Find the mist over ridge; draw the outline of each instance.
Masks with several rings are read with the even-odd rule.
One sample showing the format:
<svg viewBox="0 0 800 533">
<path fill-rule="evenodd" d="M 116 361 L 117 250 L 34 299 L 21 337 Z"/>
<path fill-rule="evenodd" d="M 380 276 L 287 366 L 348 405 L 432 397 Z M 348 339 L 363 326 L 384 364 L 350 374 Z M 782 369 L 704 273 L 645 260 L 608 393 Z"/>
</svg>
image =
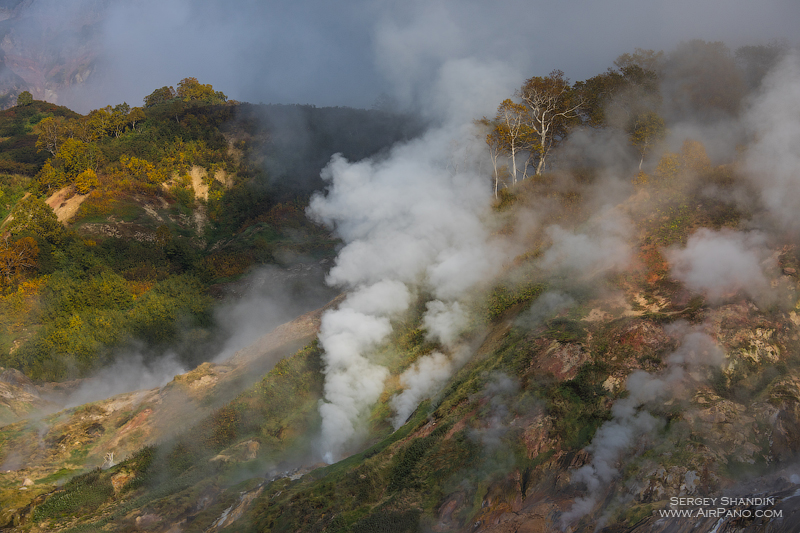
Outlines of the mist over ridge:
<svg viewBox="0 0 800 533">
<path fill-rule="evenodd" d="M 26 87 L 38 98 L 52 99 L 81 111 L 126 101 L 134 106 L 154 88 L 191 75 L 212 84 L 241 101 L 369 108 L 382 93 L 418 107 L 426 101 L 432 76 L 445 60 L 473 58 L 486 62 L 502 61 L 525 73 L 564 70 L 572 80 L 584 79 L 634 47 L 666 50 L 693 38 L 725 42 L 732 47 L 780 40 L 794 46 L 793 23 L 800 15 L 795 4 L 778 0 L 722 6 L 709 0 L 687 4 L 617 0 L 599 7 L 589 2 L 532 5 L 516 0 L 495 3 L 439 1 L 403 3 L 357 0 L 332 6 L 323 2 L 271 2 L 267 4 L 244 0 L 235 3 L 137 0 L 130 2 L 84 0 L 38 0 L 4 6 L 4 85 L 15 94 Z"/>
<path fill-rule="evenodd" d="M 61 83 L 39 76 L 35 103 L 19 104 L 2 117 L 64 112 L 37 100 L 43 95 L 85 110 L 174 83 L 187 73 L 239 100 L 314 104 L 294 106 L 169 98 L 140 110 L 145 118 L 85 141 L 73 138 L 83 117 L 58 116 L 63 144 L 102 147 L 94 182 L 71 167 L 70 151 L 53 149 L 29 179 L 30 197 L 13 188 L 21 206 L 62 208 L 61 191 L 85 190 L 85 212 L 36 241 L 46 262 L 41 270 L 21 269 L 0 311 L 17 306 L 42 323 L 0 357 L 36 376 L 35 384 L 13 368 L 0 376 L 0 391 L 60 385 L 41 383 L 101 369 L 66 401 L 67 410 L 0 427 L 0 517 L 12 526 L 122 530 L 361 531 L 516 531 L 529 526 L 552 531 L 668 531 L 689 523 L 658 520 L 672 496 L 766 493 L 782 495 L 782 509 L 798 509 L 800 438 L 800 253 L 797 246 L 800 55 L 784 30 L 798 20 L 798 7 L 782 2 L 717 13 L 715 3 L 635 5 L 621 0 L 597 12 L 580 5 L 531 7 L 521 2 L 358 2 L 342 5 L 129 2 L 76 2 L 83 33 L 55 35 L 79 60 L 57 62 Z M 20 17 L 32 35 L 68 15 L 55 10 L 42 19 Z M 539 90 L 561 106 L 546 136 Z M 11 243 L 31 246 L 21 209 Z M 780 531 L 783 521 L 751 523 L 745 531 Z M 141 352 L 113 350 L 137 336 L 147 340 Z M 316 108 L 312 105 L 371 106 L 376 109 Z M 574 42 L 558 20 L 573 20 Z M 7 74 L 19 90 L 29 81 Z"/>
</svg>

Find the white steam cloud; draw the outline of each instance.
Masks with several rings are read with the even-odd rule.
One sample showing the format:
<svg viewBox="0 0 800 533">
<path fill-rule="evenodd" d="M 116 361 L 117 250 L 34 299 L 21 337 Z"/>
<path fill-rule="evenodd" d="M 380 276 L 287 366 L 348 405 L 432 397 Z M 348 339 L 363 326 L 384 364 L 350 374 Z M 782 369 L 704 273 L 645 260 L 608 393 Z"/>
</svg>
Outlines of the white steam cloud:
<svg viewBox="0 0 800 533">
<path fill-rule="evenodd" d="M 794 52 L 780 62 L 765 79 L 762 86 L 763 93 L 757 95 L 745 116 L 746 123 L 753 131 L 756 141 L 750 146 L 746 155 L 746 166 L 755 184 L 761 192 L 761 199 L 768 211 L 768 215 L 782 227 L 796 232 L 800 230 L 800 219 L 796 216 L 800 208 L 800 176 L 797 171 L 800 166 L 800 152 L 797 148 L 800 144 L 800 55 Z"/>
<path fill-rule="evenodd" d="M 725 354 L 712 337 L 696 328 L 687 331 L 685 324 L 679 323 L 668 327 L 668 332 L 674 334 L 684 334 L 680 347 L 665 360 L 666 370 L 654 375 L 638 369 L 629 375 L 626 384 L 629 395 L 615 402 L 612 408 L 612 418 L 598 429 L 591 443 L 586 449 L 592 456 L 591 462 L 578 469 L 572 476 L 572 481 L 586 484 L 588 494 L 576 499 L 571 510 L 561 516 L 562 527 L 589 513 L 600 500 L 603 490 L 619 475 L 618 462 L 642 437 L 652 434 L 663 422 L 642 409 L 654 402 L 685 396 L 684 389 L 690 385 L 690 375 L 704 366 L 721 365 Z"/>
<path fill-rule="evenodd" d="M 440 392 L 449 379 L 462 365 L 468 361 L 473 352 L 465 346 L 460 346 L 451 357 L 436 350 L 421 358 L 416 362 L 400 376 L 400 382 L 404 390 L 390 399 L 390 405 L 395 414 L 392 420 L 395 429 L 400 428 L 406 421 L 420 402 Z"/>
<path fill-rule="evenodd" d="M 426 303 L 427 310 L 423 318 L 423 324 L 427 332 L 426 337 L 428 340 L 437 341 L 450 348 L 454 347 L 459 335 L 462 333 L 469 323 L 469 317 L 465 309 L 457 302 L 447 303 L 437 300 Z"/>
<path fill-rule="evenodd" d="M 544 269 L 567 269 L 594 275 L 602 274 L 610 270 L 623 269 L 629 265 L 632 253 L 629 241 L 633 225 L 628 218 L 614 209 L 606 209 L 590 219 L 586 224 L 587 230 L 580 232 L 573 232 L 556 225 L 547 228 L 546 233 L 554 243 L 545 253 L 540 264 Z"/>
<path fill-rule="evenodd" d="M 395 414 L 392 425 L 397 429 L 402 426 L 420 402 L 440 392 L 450 377 L 468 361 L 474 352 L 466 344 L 458 342 L 460 334 L 466 329 L 469 323 L 469 315 L 458 301 L 447 303 L 438 300 L 427 302 L 423 321 L 427 339 L 441 343 L 452 355 L 448 355 L 439 351 L 435 351 L 421 358 L 400 376 L 400 383 L 404 390 L 391 399 L 390 405 Z"/>
<path fill-rule="evenodd" d="M 484 65 L 467 58 L 442 64 L 432 85 L 438 95 L 462 95 L 459 106 L 444 107 L 443 125 L 426 133 L 422 138 L 395 147 L 388 156 L 352 163 L 335 155 L 321 176 L 331 184 L 327 194 L 313 197 L 307 215 L 333 229 L 346 242 L 328 276 L 328 283 L 355 291 L 339 309 L 324 314 L 319 339 L 324 350 L 325 380 L 324 400 L 319 407 L 322 418 L 322 452 L 327 461 L 337 460 L 358 439 L 366 413 L 382 393 L 387 370 L 370 359 L 372 350 L 392 332 L 391 318 L 409 309 L 411 295 L 422 289 L 437 299 L 429 303 L 423 321 L 430 338 L 452 349 L 468 318 L 459 300 L 468 290 L 495 277 L 510 251 L 499 239 L 490 239 L 491 232 L 484 222 L 492 198 L 489 183 L 482 169 L 483 147 L 472 130 L 471 120 L 510 92 L 516 81 L 499 65 Z M 433 353 L 411 369 L 403 382 L 410 390 L 397 405 L 398 419 L 451 374 L 463 352 L 456 349 L 453 357 Z M 468 145 L 455 166 L 452 160 L 453 146 Z M 433 372 L 425 384 L 419 379 L 419 370 Z M 379 293 L 378 287 L 394 287 Z"/>
<path fill-rule="evenodd" d="M 389 159 L 350 163 L 336 156 L 323 174 L 331 184 L 328 195 L 314 197 L 308 210 L 311 217 L 332 227 L 346 243 L 328 277 L 328 283 L 358 290 L 358 304 L 351 297 L 337 310 L 326 312 L 319 338 L 325 352 L 326 373 L 325 400 L 320 409 L 323 418 L 322 439 L 327 461 L 335 459 L 358 433 L 359 420 L 381 394 L 387 370 L 369 361 L 369 351 L 392 333 L 389 317 L 407 310 L 414 287 L 423 287 L 438 299 L 429 303 L 424 319 L 429 336 L 447 346 L 453 345 L 466 323 L 466 316 L 457 299 L 475 285 L 496 275 L 506 255 L 504 249 L 489 241 L 490 234 L 481 219 L 491 200 L 488 184 L 481 174 L 467 170 L 454 175 L 443 161 L 452 133 L 438 130 L 417 141 L 395 149 Z M 405 289 L 377 293 L 378 288 L 388 284 Z"/>
<path fill-rule="evenodd" d="M 88 403 L 106 399 L 125 392 L 163 387 L 177 375 L 185 373 L 189 370 L 172 354 L 166 354 L 148 362 L 141 354 L 121 355 L 113 364 L 100 370 L 89 378 L 83 380 L 78 388 L 63 401 L 63 408 L 69 408 Z"/>
<path fill-rule="evenodd" d="M 528 310 L 520 314 L 515 321 L 516 325 L 532 329 L 540 325 L 551 316 L 565 310 L 574 305 L 575 300 L 567 294 L 552 291 L 548 291 L 538 297 Z"/>
<path fill-rule="evenodd" d="M 730 230 L 715 231 L 702 228 L 690 236 L 684 249 L 672 248 L 666 250 L 665 256 L 670 264 L 672 276 L 683 283 L 692 291 L 704 292 L 711 301 L 720 301 L 741 291 L 754 299 L 764 299 L 770 292 L 770 283 L 766 273 L 774 265 L 763 234 L 756 232 L 743 233 Z"/>
<path fill-rule="evenodd" d="M 322 432 L 326 440 L 325 461 L 334 462 L 334 454 L 342 450 L 348 441 L 359 434 L 361 419 L 383 391 L 383 383 L 388 375 L 387 369 L 368 360 L 369 351 L 391 333 L 390 317 L 408 307 L 411 295 L 405 285 L 399 282 L 387 280 L 363 288 L 351 294 L 336 311 L 326 313 L 322 316 L 319 338 L 325 349 L 325 375 L 324 396 L 327 401 L 319 405 L 322 418 Z"/>
</svg>

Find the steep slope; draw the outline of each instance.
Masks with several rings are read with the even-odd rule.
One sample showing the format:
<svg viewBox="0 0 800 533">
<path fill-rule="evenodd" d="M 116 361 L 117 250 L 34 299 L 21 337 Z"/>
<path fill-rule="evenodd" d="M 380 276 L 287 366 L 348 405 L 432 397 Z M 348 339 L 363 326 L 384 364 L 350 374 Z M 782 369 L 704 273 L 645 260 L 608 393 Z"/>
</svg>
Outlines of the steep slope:
<svg viewBox="0 0 800 533">
<path fill-rule="evenodd" d="M 287 358 L 233 400 L 180 399 L 209 406 L 199 424 L 178 430 L 175 438 L 140 450 L 118 465 L 80 475 L 53 492 L 54 469 L 69 462 L 52 461 L 46 469 L 27 467 L 6 473 L 6 501 L 18 502 L 7 520 L 22 520 L 19 527 L 51 530 L 252 531 L 593 531 L 683 531 L 700 524 L 719 525 L 720 517 L 695 519 L 660 517 L 673 498 L 770 497 L 749 505 L 746 499 L 722 506 L 743 531 L 788 531 L 796 508 L 793 462 L 800 447 L 800 359 L 800 321 L 795 307 L 798 257 L 793 247 L 775 243 L 766 301 L 747 297 L 743 287 L 706 300 L 671 277 L 676 260 L 667 250 L 687 250 L 706 225 L 722 234 L 739 224 L 741 213 L 731 206 L 709 203 L 690 180 L 676 189 L 676 182 L 644 186 L 618 207 L 628 213 L 644 213 L 631 240 L 639 258 L 605 281 L 596 274 L 555 276 L 538 268 L 542 253 L 520 255 L 490 290 L 474 294 L 471 325 L 462 338 L 472 354 L 466 363 L 396 431 L 389 423 L 393 397 L 404 389 L 399 376 L 439 345 L 425 338 L 422 320 L 424 298 L 396 326 L 376 355 L 392 372 L 382 396 L 371 412 L 362 451 L 332 465 L 319 467 L 317 406 L 323 392 L 321 351 L 314 344 Z M 227 367 L 208 365 L 177 379 L 163 390 L 132 395 L 69 412 L 84 440 L 98 439 L 87 456 L 68 438 L 52 441 L 62 426 L 52 417 L 43 447 L 99 466 L 110 441 L 130 427 L 155 419 L 155 406 L 128 411 L 119 429 L 106 422 L 91 436 L 92 413 L 149 394 L 167 409 L 171 393 L 184 389 L 213 397 L 227 378 Z M 553 184 L 528 184 L 505 200 L 504 217 L 539 197 Z M 39 447 L 30 430 L 17 425 L 4 428 L 5 442 Z M 564 195 L 560 209 L 574 203 L 574 196 Z M 537 236 L 528 242 L 534 250 L 543 245 Z M 230 364 L 251 357 L 243 350 Z"/>
<path fill-rule="evenodd" d="M 115 362 L 124 351 L 140 355 L 148 364 L 171 352 L 186 369 L 214 357 L 239 330 L 214 313 L 236 298 L 227 298 L 232 283 L 265 270 L 283 269 L 288 273 L 281 321 L 323 304 L 337 293 L 325 288 L 322 277 L 337 244 L 330 231 L 309 220 L 304 213 L 311 195 L 321 187 L 320 170 L 336 151 L 356 158 L 372 155 L 419 129 L 412 119 L 375 111 L 244 104 L 178 97 L 170 92 L 168 99 L 133 110 L 126 104 L 94 110 L 85 116 L 39 100 L 0 111 L 0 204 L 7 239 L 0 245 L 6 255 L 0 286 L 0 365 L 19 370 L 35 381 L 55 381 L 82 378 Z M 305 283 L 315 296 L 287 295 Z"/>
<path fill-rule="evenodd" d="M 800 481 L 795 465 L 800 445 L 800 325 L 798 296 L 796 91 L 800 68 L 795 58 L 766 85 L 766 91 L 742 113 L 742 136 L 716 138 L 715 159 L 684 131 L 708 131 L 676 123 L 671 138 L 654 112 L 655 137 L 639 141 L 622 124 L 586 125 L 577 133 L 561 122 L 558 136 L 530 154 L 543 174 L 519 180 L 494 164 L 493 183 L 512 182 L 490 201 L 484 148 L 502 149 L 504 130 L 498 121 L 448 118 L 415 139 L 357 163 L 335 155 L 322 173 L 328 191 L 311 195 L 308 204 L 276 201 L 293 188 L 284 185 L 252 199 L 263 173 L 255 165 L 239 167 L 242 155 L 264 164 L 282 150 L 260 152 L 266 138 L 245 122 L 225 132 L 200 125 L 228 120 L 235 106 L 201 106 L 172 99 L 151 106 L 148 131 L 169 139 L 176 128 L 194 133 L 191 141 L 149 147 L 151 160 L 121 154 L 113 131 L 100 143 L 112 154 L 100 192 L 81 206 L 98 208 L 106 200 L 125 204 L 135 192 L 156 197 L 166 188 L 186 221 L 195 188 L 192 166 L 238 168 L 233 187 L 207 178 L 210 220 L 234 206 L 231 217 L 219 220 L 204 250 L 207 269 L 235 274 L 241 263 L 305 254 L 338 251 L 325 282 L 348 291 L 323 310 L 271 335 L 277 351 L 249 347 L 222 364 L 205 363 L 161 389 L 138 392 L 1 427 L 5 527 L 22 531 L 683 531 L 706 525 L 710 530 L 791 531 Z M 187 302 L 192 284 L 139 285 L 175 268 L 201 274 L 195 237 L 162 229 L 160 247 L 73 237 L 63 254 L 81 268 L 72 279 L 63 272 L 46 280 L 55 332 L 42 328 L 37 340 L 64 341 L 55 357 L 32 358 L 24 347 L 9 351 L 36 372 L 68 374 L 72 357 L 89 355 L 80 332 L 141 318 L 140 305 L 158 311 L 161 295 Z M 37 190 L 59 189 L 61 178 L 91 183 L 91 175 L 70 166 L 70 149 L 37 177 Z M 5 390 L 20 397 L 6 404 L 8 413 L 24 413 L 41 391 L 11 372 Z M 528 80 L 526 91 L 554 84 L 558 94 L 581 98 L 558 71 Z M 155 337 L 177 320 L 132 322 Z M 31 313 L 27 292 L 35 288 L 21 282 L 14 305 Z M 190 328 L 188 350 L 205 349 L 203 333 Z M 130 214 L 134 223 L 163 214 L 152 206 Z M 636 69 L 603 75 L 641 83 Z M 291 245 L 279 251 L 273 239 L 278 227 Z M 658 109 L 657 86 L 651 82 L 646 102 Z M 678 151 L 649 151 L 656 137 Z M 55 246 L 63 236 L 51 215 L 49 225 Z M 740 93 L 734 106 L 726 106 L 726 120 L 737 120 Z M 151 269 L 137 270 L 145 252 L 154 254 Z M 143 143 L 134 125 L 123 142 Z M 678 116 L 704 110 L 702 97 Z M 92 306 L 72 295 L 98 295 Z M 29 251 L 33 244 L 19 234 L 19 247 Z M 108 271 L 113 263 L 131 279 Z"/>
<path fill-rule="evenodd" d="M 48 491 L 53 483 L 63 481 L 76 473 L 102 466 L 108 468 L 141 449 L 169 439 L 180 434 L 224 405 L 277 363 L 314 339 L 323 308 L 302 316 L 269 332 L 252 345 L 220 363 L 205 363 L 187 374 L 178 375 L 166 387 L 117 395 L 102 401 L 49 414 L 76 389 L 93 386 L 92 380 L 75 382 L 55 387 L 50 384 L 36 386 L 17 372 L 7 370 L 2 374 L 3 400 L 15 414 L 27 413 L 29 420 L 7 425 L 2 430 L 0 453 L 4 508 L 0 521 L 5 525 L 17 523 L 31 512 L 26 507 L 39 495 Z M 26 491 L 16 496 L 21 486 Z"/>
</svg>

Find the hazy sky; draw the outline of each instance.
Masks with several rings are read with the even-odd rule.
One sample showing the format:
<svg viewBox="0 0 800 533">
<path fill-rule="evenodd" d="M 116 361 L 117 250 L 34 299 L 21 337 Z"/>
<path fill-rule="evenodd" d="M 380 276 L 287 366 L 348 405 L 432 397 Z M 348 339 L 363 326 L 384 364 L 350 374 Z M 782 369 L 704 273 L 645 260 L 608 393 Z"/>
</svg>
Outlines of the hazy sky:
<svg viewBox="0 0 800 533">
<path fill-rule="evenodd" d="M 100 98 L 102 104 L 126 101 L 137 104 L 156 87 L 175 84 L 184 77 L 193 76 L 242 101 L 369 107 L 381 92 L 409 95 L 424 93 L 434 73 L 444 61 L 465 58 L 506 62 L 522 79 L 560 68 L 574 81 L 603 72 L 618 55 L 638 47 L 669 50 L 680 41 L 694 38 L 725 41 L 732 49 L 743 44 L 765 44 L 776 39 L 797 45 L 795 34 L 800 18 L 800 3 L 796 0 L 614 0 L 598 1 L 446 0 L 345 0 L 341 1 L 179 0 L 112 0 L 102 32 L 103 58 L 108 62 L 102 86 L 86 91 L 83 97 Z"/>
</svg>

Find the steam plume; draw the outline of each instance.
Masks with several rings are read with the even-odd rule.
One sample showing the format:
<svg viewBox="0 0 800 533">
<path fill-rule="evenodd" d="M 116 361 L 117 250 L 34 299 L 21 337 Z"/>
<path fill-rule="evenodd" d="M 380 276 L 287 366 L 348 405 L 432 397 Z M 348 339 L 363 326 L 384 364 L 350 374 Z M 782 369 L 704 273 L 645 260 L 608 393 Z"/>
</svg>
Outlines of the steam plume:
<svg viewBox="0 0 800 533">
<path fill-rule="evenodd" d="M 403 425 L 420 402 L 424 399 L 432 396 L 439 392 L 453 374 L 468 360 L 472 353 L 466 346 L 462 346 L 450 357 L 437 350 L 421 358 L 400 376 L 400 383 L 405 389 L 391 399 L 390 405 L 395 414 L 393 418 L 393 425 L 396 430 Z"/>
<path fill-rule="evenodd" d="M 390 318 L 406 311 L 418 287 L 435 296 L 422 319 L 430 337 L 451 348 L 467 320 L 459 299 L 469 290 L 495 276 L 509 253 L 508 246 L 493 238 L 483 219 L 491 202 L 490 184 L 481 170 L 482 148 L 471 129 L 471 122 L 481 105 L 509 92 L 509 75 L 501 67 L 464 59 L 443 64 L 433 85 L 435 94 L 462 94 L 461 107 L 445 107 L 441 126 L 427 132 L 422 138 L 395 147 L 388 156 L 352 163 L 336 155 L 323 172 L 323 178 L 331 184 L 327 194 L 313 197 L 307 215 L 332 228 L 346 242 L 327 278 L 327 283 L 357 291 L 338 309 L 325 313 L 319 338 L 325 353 L 325 398 L 321 406 L 323 455 L 328 462 L 337 459 L 358 436 L 361 420 L 382 391 L 387 370 L 370 359 L 371 351 L 392 332 Z M 436 353 L 417 363 L 404 380 L 410 391 L 397 402 L 398 420 L 414 409 L 413 405 L 450 375 L 465 351 L 454 350 L 452 359 Z M 456 166 L 452 166 L 452 147 L 458 144 L 470 146 Z M 425 385 L 418 379 L 420 369 L 433 372 Z M 379 286 L 391 286 L 395 289 L 373 298 Z M 382 305 L 362 305 L 362 301 L 382 301 Z"/>
<path fill-rule="evenodd" d="M 666 256 L 672 267 L 672 275 L 692 290 L 705 292 L 711 301 L 720 301 L 725 297 L 742 291 L 752 298 L 763 300 L 770 292 L 770 284 L 764 270 L 770 268 L 770 253 L 766 246 L 764 234 L 756 232 L 743 233 L 729 230 L 715 231 L 702 228 L 690 236 L 684 249 L 672 248 L 666 251 Z"/>
<path fill-rule="evenodd" d="M 631 248 L 628 242 L 632 225 L 626 217 L 615 210 L 606 208 L 588 222 L 590 229 L 584 232 L 574 233 L 559 226 L 550 226 L 546 231 L 553 243 L 544 255 L 541 262 L 542 267 L 548 269 L 560 268 L 587 274 L 600 274 L 610 270 L 624 268 L 628 265 L 631 257 Z"/>
<path fill-rule="evenodd" d="M 575 303 L 574 299 L 568 295 L 558 292 L 548 291 L 538 297 L 528 310 L 518 316 L 514 323 L 520 326 L 532 329 L 538 326 L 555 313 L 557 313 L 569 308 Z"/>
<path fill-rule="evenodd" d="M 687 381 L 690 374 L 704 366 L 722 364 L 724 354 L 713 338 L 696 328 L 687 330 L 685 324 L 676 324 L 667 329 L 671 334 L 684 333 L 680 347 L 665 359 L 666 370 L 654 375 L 638 369 L 629 375 L 626 384 L 629 396 L 615 402 L 611 409 L 612 419 L 601 426 L 586 450 L 593 455 L 591 462 L 577 470 L 572 477 L 572 482 L 585 483 L 588 494 L 577 499 L 570 510 L 561 517 L 562 528 L 590 512 L 599 500 L 603 491 L 619 474 L 617 465 L 621 458 L 643 437 L 650 434 L 662 425 L 662 421 L 641 409 L 654 402 L 681 396 L 688 385 Z"/>
<path fill-rule="evenodd" d="M 766 78 L 762 85 L 763 93 L 753 102 L 745 116 L 746 122 L 755 134 L 755 141 L 750 147 L 746 156 L 746 167 L 755 184 L 761 192 L 761 199 L 768 211 L 768 216 L 782 228 L 796 232 L 800 230 L 797 214 L 800 207 L 800 180 L 796 171 L 800 166 L 800 155 L 797 149 L 800 140 L 800 55 L 796 52 L 785 57 Z"/>
</svg>

